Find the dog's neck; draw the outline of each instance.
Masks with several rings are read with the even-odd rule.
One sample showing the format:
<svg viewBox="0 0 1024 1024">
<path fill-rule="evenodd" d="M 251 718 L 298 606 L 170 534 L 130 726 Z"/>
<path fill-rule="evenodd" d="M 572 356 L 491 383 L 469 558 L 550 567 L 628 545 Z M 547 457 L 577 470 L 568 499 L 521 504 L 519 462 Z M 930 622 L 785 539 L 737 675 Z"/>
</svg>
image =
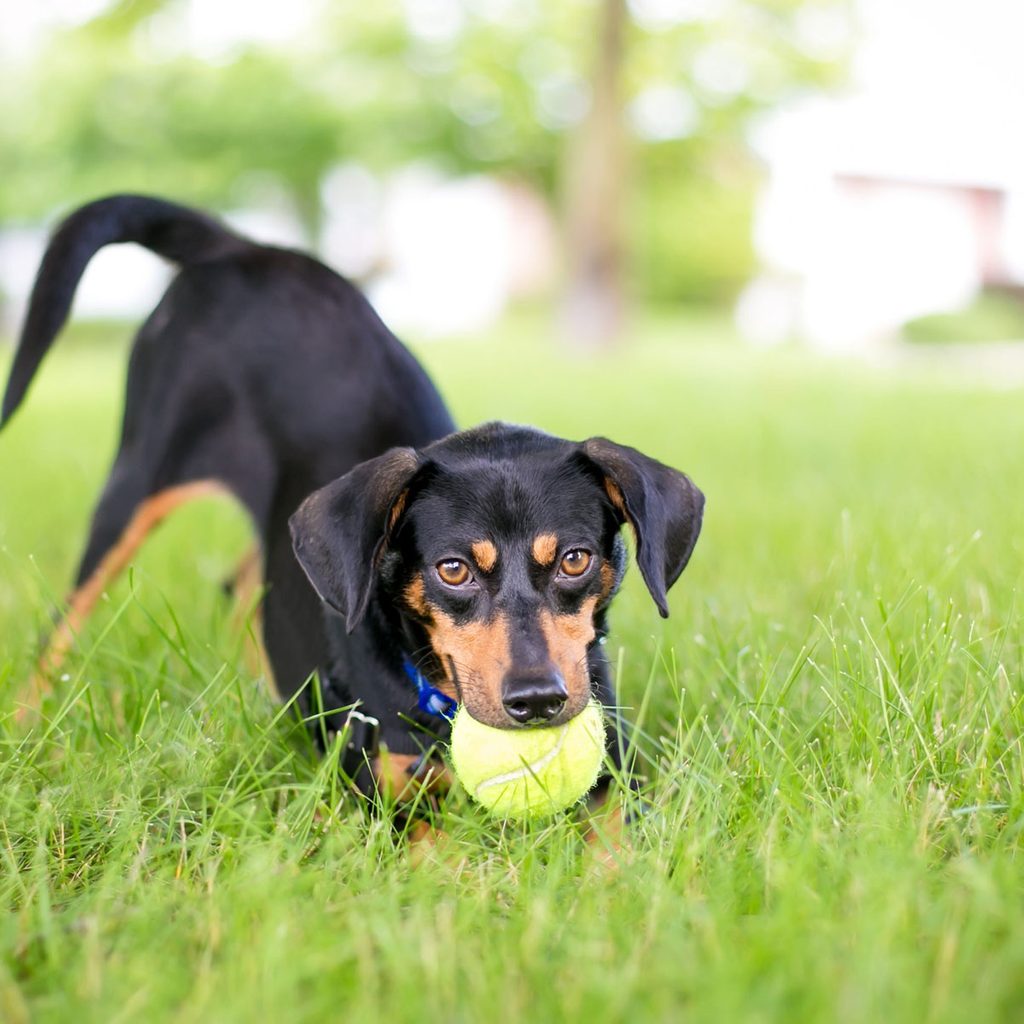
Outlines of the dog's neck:
<svg viewBox="0 0 1024 1024">
<path fill-rule="evenodd" d="M 450 721 L 453 719 L 458 706 L 457 701 L 430 684 L 424 674 L 413 664 L 407 654 L 403 658 L 403 669 L 407 677 L 416 689 L 418 697 L 418 705 L 421 711 Z"/>
<path fill-rule="evenodd" d="M 451 683 L 434 651 L 425 628 L 407 615 L 400 614 L 401 627 L 399 634 L 402 639 L 402 669 L 410 684 L 417 693 L 420 710 L 450 720 L 454 715 L 458 702 L 450 693 L 445 693 L 441 686 L 451 691 Z"/>
</svg>

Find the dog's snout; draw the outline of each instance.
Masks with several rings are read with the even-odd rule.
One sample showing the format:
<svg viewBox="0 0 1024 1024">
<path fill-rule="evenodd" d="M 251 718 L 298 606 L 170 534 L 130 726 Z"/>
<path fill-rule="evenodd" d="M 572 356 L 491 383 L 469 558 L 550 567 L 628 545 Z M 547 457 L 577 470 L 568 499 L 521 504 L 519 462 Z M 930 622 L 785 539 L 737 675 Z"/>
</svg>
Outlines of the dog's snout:
<svg viewBox="0 0 1024 1024">
<path fill-rule="evenodd" d="M 552 667 L 537 671 L 511 672 L 505 676 L 502 685 L 502 702 L 506 713 L 516 723 L 522 725 L 544 724 L 552 721 L 560 713 L 568 698 L 568 692 L 563 677 Z"/>
</svg>

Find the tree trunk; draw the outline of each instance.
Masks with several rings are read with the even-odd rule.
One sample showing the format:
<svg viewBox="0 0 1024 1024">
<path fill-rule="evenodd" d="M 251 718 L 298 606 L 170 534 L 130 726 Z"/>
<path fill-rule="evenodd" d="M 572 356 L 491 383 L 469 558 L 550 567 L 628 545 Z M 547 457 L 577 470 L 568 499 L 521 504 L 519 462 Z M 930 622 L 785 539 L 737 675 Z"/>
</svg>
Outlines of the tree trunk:
<svg viewBox="0 0 1024 1024">
<path fill-rule="evenodd" d="M 591 83 L 591 106 L 569 150 L 565 196 L 567 223 L 568 279 L 563 311 L 565 327 L 573 343 L 593 349 L 608 345 L 622 333 L 625 309 L 624 264 L 624 214 L 626 167 L 626 143 L 621 82 L 627 20 L 625 0 L 602 0 L 599 10 L 598 43 Z"/>
<path fill-rule="evenodd" d="M 324 209 L 321 196 L 319 178 L 312 181 L 293 182 L 291 192 L 294 208 L 306 237 L 305 245 L 312 253 L 321 254 L 321 245 L 323 241 L 324 224 Z"/>
</svg>

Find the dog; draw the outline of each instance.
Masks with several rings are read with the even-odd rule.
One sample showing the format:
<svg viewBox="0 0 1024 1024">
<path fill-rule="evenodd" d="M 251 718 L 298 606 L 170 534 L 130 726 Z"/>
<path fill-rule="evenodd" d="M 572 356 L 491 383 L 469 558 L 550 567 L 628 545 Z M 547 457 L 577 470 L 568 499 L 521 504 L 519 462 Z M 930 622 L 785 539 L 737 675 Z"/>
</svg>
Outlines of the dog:
<svg viewBox="0 0 1024 1024">
<path fill-rule="evenodd" d="M 178 265 L 180 270 L 135 338 L 129 361 L 123 424 L 116 457 L 95 510 L 73 588 L 40 659 L 36 684 L 21 705 L 33 708 L 98 598 L 162 519 L 191 498 L 219 492 L 233 496 L 247 511 L 258 539 L 263 578 L 262 637 L 280 698 L 296 699 L 323 745 L 341 730 L 346 739 L 342 768 L 360 792 L 403 796 L 438 773 L 433 753 L 444 740 L 457 703 L 486 725 L 509 730 L 565 724 L 595 696 L 609 711 L 608 752 L 615 772 L 628 770 L 628 741 L 603 648 L 608 611 L 626 570 L 623 524 L 634 530 L 638 568 L 660 614 L 667 617 L 666 593 L 686 566 L 700 533 L 705 497 L 687 476 L 635 450 L 599 437 L 576 443 L 525 427 L 494 423 L 459 432 L 430 378 L 353 285 L 304 253 L 256 244 L 199 211 L 149 196 L 116 195 L 83 206 L 60 224 L 41 262 L 0 411 L 0 428 L 10 420 L 68 315 L 79 278 L 93 255 L 104 245 L 134 241 Z M 605 774 L 596 793 L 606 794 L 611 776 Z"/>
</svg>

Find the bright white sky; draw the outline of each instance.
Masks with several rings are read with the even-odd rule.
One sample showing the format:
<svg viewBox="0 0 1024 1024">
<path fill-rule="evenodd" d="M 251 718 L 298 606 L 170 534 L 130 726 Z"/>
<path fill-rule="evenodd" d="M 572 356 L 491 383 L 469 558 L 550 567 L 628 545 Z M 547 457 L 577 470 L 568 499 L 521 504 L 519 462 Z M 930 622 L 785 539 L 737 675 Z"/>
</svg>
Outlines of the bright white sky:
<svg viewBox="0 0 1024 1024">
<path fill-rule="evenodd" d="M 1024 96 L 1024 60 L 1020 59 L 1024 39 L 1024 3 L 1011 0 L 860 0 L 859 7 L 866 30 L 864 44 L 858 49 L 855 70 L 859 85 L 873 92 L 900 93 L 924 100 L 937 96 L 945 102 L 957 97 L 977 106 L 978 116 L 985 116 L 989 104 L 1016 111 L 1015 119 L 1019 124 L 1021 100 Z"/>
<path fill-rule="evenodd" d="M 181 0 L 178 6 L 181 13 L 169 8 L 162 25 L 174 36 L 173 43 L 203 57 L 218 59 L 245 42 L 283 42 L 303 34 L 313 23 L 323 0 L 288 0 L 282 3 L 270 0 Z M 31 3 L 18 3 L 13 0 L 5 0 L 0 6 L 0 51 L 14 57 L 28 57 L 49 31 L 70 26 L 86 21 L 110 6 L 110 0 L 37 0 Z"/>
<path fill-rule="evenodd" d="M 1017 130 L 1024 107 L 1024 62 L 1020 55 L 1024 31 L 1024 2 L 1010 0 L 858 0 L 863 36 L 855 52 L 852 85 L 844 99 L 808 100 L 770 119 L 754 136 L 756 148 L 769 160 L 829 161 L 834 171 L 898 179 L 1019 188 L 1024 180 L 1024 146 Z"/>
</svg>

